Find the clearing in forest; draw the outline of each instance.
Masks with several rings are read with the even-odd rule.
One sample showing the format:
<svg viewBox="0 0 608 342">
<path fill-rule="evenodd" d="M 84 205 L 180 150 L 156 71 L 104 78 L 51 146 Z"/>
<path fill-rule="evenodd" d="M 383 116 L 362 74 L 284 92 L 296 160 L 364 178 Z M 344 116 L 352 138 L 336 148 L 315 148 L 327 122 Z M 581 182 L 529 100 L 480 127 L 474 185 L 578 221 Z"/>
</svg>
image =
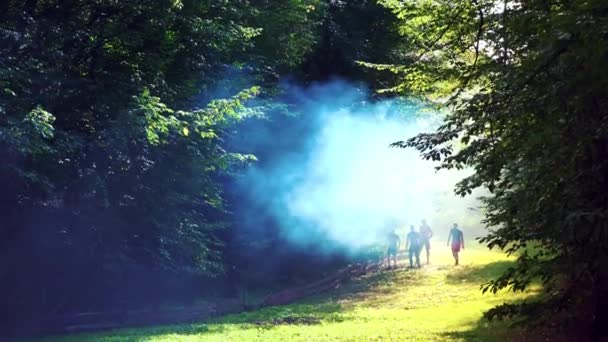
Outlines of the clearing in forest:
<svg viewBox="0 0 608 342">
<path fill-rule="evenodd" d="M 354 279 L 339 288 L 307 299 L 291 305 L 267 308 L 256 311 L 222 317 L 205 323 L 118 330 L 104 333 L 61 336 L 42 339 L 46 341 L 238 341 L 396 341 L 454 340 L 479 341 L 522 339 L 518 332 L 509 328 L 506 323 L 488 323 L 481 320 L 483 312 L 506 301 L 515 301 L 534 294 L 534 288 L 523 294 L 504 292 L 496 294 L 482 294 L 479 285 L 498 275 L 513 263 L 504 254 L 490 251 L 474 242 L 469 242 L 466 249 L 461 254 L 461 266 L 454 267 L 450 251 L 443 242 L 434 241 L 430 265 L 426 265 L 421 269 L 405 270 L 405 260 L 401 260 L 402 265 L 399 269 L 370 274 Z"/>
</svg>

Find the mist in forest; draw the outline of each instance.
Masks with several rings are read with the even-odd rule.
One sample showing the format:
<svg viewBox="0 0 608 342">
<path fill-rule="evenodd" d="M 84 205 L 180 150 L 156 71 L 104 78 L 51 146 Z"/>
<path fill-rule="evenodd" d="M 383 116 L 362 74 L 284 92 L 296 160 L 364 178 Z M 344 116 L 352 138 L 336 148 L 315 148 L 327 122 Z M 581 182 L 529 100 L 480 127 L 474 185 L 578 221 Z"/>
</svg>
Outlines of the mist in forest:
<svg viewBox="0 0 608 342">
<path fill-rule="evenodd" d="M 268 219 L 276 222 L 281 234 L 291 243 L 307 248 L 342 246 L 353 252 L 384 241 L 387 233 L 392 228 L 403 236 L 411 225 L 419 226 L 422 219 L 426 219 L 438 238 L 445 238 L 452 223 L 456 222 L 467 231 L 479 232 L 481 217 L 478 201 L 475 194 L 462 198 L 454 194 L 454 184 L 471 172 L 435 170 L 437 163 L 423 160 L 416 150 L 390 147 L 393 142 L 407 139 L 423 132 L 431 132 L 440 123 L 441 115 L 418 102 L 395 99 L 391 100 L 372 100 L 369 91 L 345 82 L 335 81 L 305 88 L 291 87 L 286 91 L 299 101 L 300 119 L 296 122 L 303 127 L 290 127 L 289 131 L 298 136 L 284 137 L 278 129 L 259 130 L 253 144 L 271 149 L 273 153 L 260 156 L 259 165 L 254 165 L 240 181 L 241 191 L 249 195 L 258 206 L 244 215 L 242 224 L 250 229 L 263 230 Z"/>
</svg>

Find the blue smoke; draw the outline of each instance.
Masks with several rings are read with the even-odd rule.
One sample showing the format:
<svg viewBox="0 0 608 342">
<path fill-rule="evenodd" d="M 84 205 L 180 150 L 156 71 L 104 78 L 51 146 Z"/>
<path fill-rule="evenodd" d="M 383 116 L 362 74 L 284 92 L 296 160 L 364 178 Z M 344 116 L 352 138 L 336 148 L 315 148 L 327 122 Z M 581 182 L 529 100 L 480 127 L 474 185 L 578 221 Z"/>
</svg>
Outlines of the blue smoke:
<svg viewBox="0 0 608 342">
<path fill-rule="evenodd" d="M 374 101 L 366 89 L 339 81 L 316 85 L 305 89 L 286 86 L 288 95 L 297 102 L 296 107 L 302 116 L 288 127 L 258 128 L 256 137 L 248 143 L 276 151 L 260 158 L 259 165 L 254 165 L 239 182 L 239 189 L 258 206 L 244 215 L 242 224 L 251 229 L 264 229 L 264 219 L 276 222 L 283 237 L 289 242 L 306 248 L 315 247 L 341 246 L 353 251 L 383 242 L 389 229 L 404 233 L 410 225 L 419 225 L 422 219 L 426 219 L 440 237 L 455 222 L 479 226 L 480 214 L 466 209 L 478 206 L 475 198 L 461 198 L 454 195 L 453 190 L 455 183 L 466 175 L 466 171 L 435 171 L 435 163 L 422 160 L 416 150 L 389 148 L 390 143 L 410 138 L 418 133 L 432 131 L 440 122 L 442 114 L 427 110 L 421 103 L 399 99 Z"/>
</svg>

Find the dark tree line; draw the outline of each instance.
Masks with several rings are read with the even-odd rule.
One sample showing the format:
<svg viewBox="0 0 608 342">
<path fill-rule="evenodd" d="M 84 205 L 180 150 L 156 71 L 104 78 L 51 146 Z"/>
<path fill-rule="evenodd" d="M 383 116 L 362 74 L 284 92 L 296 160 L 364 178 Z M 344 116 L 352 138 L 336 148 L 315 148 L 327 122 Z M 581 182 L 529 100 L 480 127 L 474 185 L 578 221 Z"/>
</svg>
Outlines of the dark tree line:
<svg viewBox="0 0 608 342">
<path fill-rule="evenodd" d="M 11 0 L 0 3 L 0 219 L 0 291 L 5 299 L 0 314 L 3 329 L 33 317 L 57 313 L 149 305 L 175 299 L 189 300 L 199 296 L 232 295 L 243 279 L 234 276 L 233 270 L 257 267 L 249 258 L 265 253 L 255 247 L 258 238 L 280 243 L 280 236 L 270 227 L 263 236 L 252 236 L 235 246 L 237 200 L 225 191 L 233 176 L 256 159 L 251 152 L 264 158 L 268 152 L 227 143 L 238 122 L 261 116 L 273 117 L 279 126 L 290 121 L 276 110 L 278 83 L 285 75 L 302 83 L 328 78 L 335 69 L 341 77 L 361 78 L 363 74 L 354 67 L 354 58 L 379 59 L 391 47 L 394 27 L 383 28 L 382 23 L 395 24 L 397 20 L 384 8 L 369 0 L 353 5 L 342 2 L 306 1 L 194 1 L 186 0 L 126 1 L 104 0 L 95 1 Z M 379 21 L 372 33 L 351 23 L 352 15 L 369 22 Z M 309 257 L 296 252 L 283 256 L 287 260 Z M 374 41 L 386 32 L 392 33 L 378 44 Z M 309 272 L 299 276 L 315 277 Z"/>
<path fill-rule="evenodd" d="M 38 314 L 97 308 L 132 299 L 127 294 L 147 293 L 145 284 L 166 279 L 166 275 L 218 275 L 224 269 L 220 231 L 227 226 L 227 205 L 222 197 L 221 179 L 229 171 L 249 163 L 251 156 L 226 151 L 221 143 L 228 126 L 241 119 L 247 100 L 260 92 L 259 87 L 242 87 L 224 99 L 213 99 L 211 91 L 222 87 L 221 81 L 231 68 L 253 65 L 251 74 L 263 82 L 272 81 L 277 70 L 297 65 L 314 43 L 312 37 L 324 8 L 321 3 L 295 1 L 280 7 L 268 3 L 260 5 L 238 1 L 177 1 L 7 1 L 0 4 L 0 90 L 0 125 L 1 234 L 2 263 L 0 272 L 3 296 L 2 321 L 15 320 Z M 286 41 L 270 50 L 262 48 L 270 38 Z M 295 31 L 302 34 L 298 41 L 287 40 Z"/>
</svg>

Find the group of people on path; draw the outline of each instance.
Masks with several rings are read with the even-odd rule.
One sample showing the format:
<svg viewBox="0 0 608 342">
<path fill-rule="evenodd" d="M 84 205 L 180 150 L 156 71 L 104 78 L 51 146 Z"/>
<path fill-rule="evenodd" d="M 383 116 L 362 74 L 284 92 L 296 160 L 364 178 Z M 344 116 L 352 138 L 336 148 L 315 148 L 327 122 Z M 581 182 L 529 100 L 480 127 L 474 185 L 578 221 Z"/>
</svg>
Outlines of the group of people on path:
<svg viewBox="0 0 608 342">
<path fill-rule="evenodd" d="M 430 264 L 430 248 L 431 250 L 430 240 L 433 236 L 433 232 L 425 220 L 422 221 L 418 232 L 412 224 L 406 238 L 405 248 L 408 252 L 409 260 L 409 267 L 414 269 L 414 263 L 417 268 L 421 268 L 420 259 L 420 255 L 423 247 L 426 251 L 426 263 Z M 464 239 L 463 232 L 458 228 L 458 224 L 455 222 L 449 233 L 447 245 L 451 247 L 452 254 L 455 261 L 455 265 L 459 265 L 459 251 L 464 248 Z M 388 240 L 388 246 L 387 250 L 388 260 L 388 267 L 391 268 L 391 258 L 395 269 L 397 266 L 397 256 L 401 242 L 400 238 L 394 230 L 389 233 Z"/>
</svg>

